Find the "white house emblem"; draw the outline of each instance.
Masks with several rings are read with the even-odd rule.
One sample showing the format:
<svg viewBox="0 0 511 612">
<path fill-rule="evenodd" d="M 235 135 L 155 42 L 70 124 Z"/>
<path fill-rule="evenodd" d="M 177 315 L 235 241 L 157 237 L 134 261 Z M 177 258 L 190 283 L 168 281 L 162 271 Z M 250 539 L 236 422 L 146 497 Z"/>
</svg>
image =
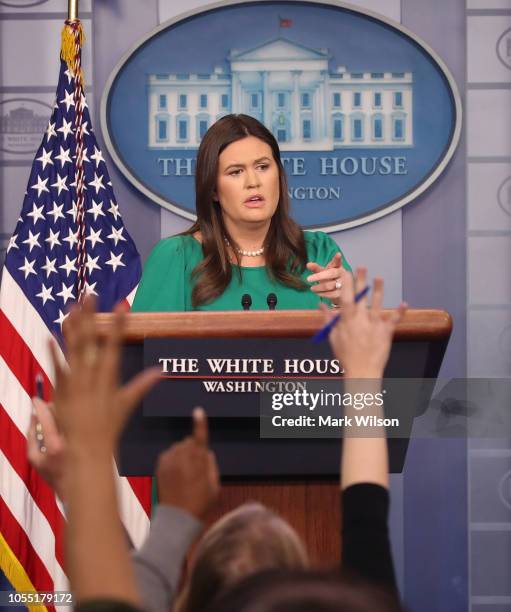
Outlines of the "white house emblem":
<svg viewBox="0 0 511 612">
<path fill-rule="evenodd" d="M 249 114 L 265 124 L 277 139 L 288 178 L 292 215 L 301 226 L 332 231 L 352 227 L 377 219 L 411 202 L 438 178 L 455 151 L 461 131 L 461 104 L 456 84 L 442 60 L 416 36 L 390 20 L 350 7 L 343 7 L 336 1 L 233 2 L 228 0 L 213 8 L 193 11 L 159 26 L 129 51 L 110 75 L 101 103 L 101 119 L 106 145 L 121 171 L 144 194 L 158 204 L 190 220 L 195 218 L 194 176 L 197 148 L 210 125 L 228 113 Z"/>
</svg>

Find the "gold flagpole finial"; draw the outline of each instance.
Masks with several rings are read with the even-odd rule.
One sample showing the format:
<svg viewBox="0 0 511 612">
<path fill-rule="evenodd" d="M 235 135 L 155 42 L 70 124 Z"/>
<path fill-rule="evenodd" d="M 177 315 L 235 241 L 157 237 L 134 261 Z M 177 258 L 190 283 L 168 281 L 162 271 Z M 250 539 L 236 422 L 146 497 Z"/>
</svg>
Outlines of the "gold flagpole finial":
<svg viewBox="0 0 511 612">
<path fill-rule="evenodd" d="M 68 19 L 71 20 L 77 20 L 78 18 L 78 4 L 79 0 L 68 0 Z"/>
</svg>

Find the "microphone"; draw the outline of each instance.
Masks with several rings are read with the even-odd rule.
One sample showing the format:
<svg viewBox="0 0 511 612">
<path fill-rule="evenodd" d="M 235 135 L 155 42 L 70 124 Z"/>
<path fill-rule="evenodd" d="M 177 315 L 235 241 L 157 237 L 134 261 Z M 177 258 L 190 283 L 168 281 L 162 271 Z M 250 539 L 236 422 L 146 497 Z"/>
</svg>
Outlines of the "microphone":
<svg viewBox="0 0 511 612">
<path fill-rule="evenodd" d="M 270 310 L 274 310 L 276 309 L 277 301 L 277 297 L 275 293 L 269 293 L 267 297 L 267 303 Z"/>
<path fill-rule="evenodd" d="M 242 298 L 241 299 L 241 304 L 243 308 L 243 310 L 249 310 L 252 304 L 252 299 L 250 295 L 248 294 L 243 294 Z"/>
</svg>

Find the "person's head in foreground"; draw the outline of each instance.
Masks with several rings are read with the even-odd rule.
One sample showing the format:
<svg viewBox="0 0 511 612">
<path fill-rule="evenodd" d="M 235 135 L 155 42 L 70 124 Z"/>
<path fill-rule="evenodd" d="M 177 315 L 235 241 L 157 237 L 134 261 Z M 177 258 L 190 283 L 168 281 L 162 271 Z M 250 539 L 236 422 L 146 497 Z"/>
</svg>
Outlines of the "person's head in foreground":
<svg viewBox="0 0 511 612">
<path fill-rule="evenodd" d="M 199 612 L 231 586 L 247 576 L 269 569 L 305 569 L 308 565 L 307 553 L 298 535 L 288 523 L 269 509 L 258 503 L 247 503 L 226 514 L 213 525 L 205 534 L 198 545 L 190 575 L 176 608 L 177 612 Z"/>
<path fill-rule="evenodd" d="M 299 289 L 307 288 L 296 273 L 307 264 L 307 254 L 303 234 L 299 226 L 290 218 L 287 179 L 281 160 L 279 148 L 275 136 L 261 123 L 248 115 L 227 115 L 214 123 L 205 134 L 198 149 L 195 177 L 197 222 L 186 232 L 200 237 L 205 258 L 194 274 L 198 280 L 192 295 L 194 306 L 212 300 L 224 291 L 231 279 L 231 262 L 240 263 L 239 242 L 242 236 L 249 249 L 264 246 L 262 260 L 275 278 L 286 285 Z"/>
<path fill-rule="evenodd" d="M 280 571 L 272 570 L 253 575 L 241 581 L 207 607 L 203 608 L 203 612 L 401 612 L 402 608 L 394 597 L 386 591 L 358 578 L 336 572 L 316 571 Z"/>
</svg>

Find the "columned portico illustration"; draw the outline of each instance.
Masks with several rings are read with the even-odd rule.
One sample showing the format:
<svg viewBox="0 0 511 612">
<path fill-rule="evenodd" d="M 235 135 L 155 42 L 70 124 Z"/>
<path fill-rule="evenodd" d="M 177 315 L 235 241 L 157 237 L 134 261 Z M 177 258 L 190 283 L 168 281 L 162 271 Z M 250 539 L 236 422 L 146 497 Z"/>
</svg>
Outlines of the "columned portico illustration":
<svg viewBox="0 0 511 612">
<path fill-rule="evenodd" d="M 148 86 L 149 107 L 148 144 L 150 148 L 195 148 L 205 130 L 215 120 L 229 112 L 248 114 L 263 122 L 274 133 L 282 150 L 331 150 L 346 147 L 400 147 L 413 145 L 413 125 L 412 74 L 408 72 L 348 72 L 345 66 L 340 65 L 332 72 L 328 65 L 332 58 L 327 49 L 313 49 L 280 37 L 248 50 L 231 49 L 227 56 L 229 70 L 217 66 L 213 73 L 150 75 Z"/>
</svg>

